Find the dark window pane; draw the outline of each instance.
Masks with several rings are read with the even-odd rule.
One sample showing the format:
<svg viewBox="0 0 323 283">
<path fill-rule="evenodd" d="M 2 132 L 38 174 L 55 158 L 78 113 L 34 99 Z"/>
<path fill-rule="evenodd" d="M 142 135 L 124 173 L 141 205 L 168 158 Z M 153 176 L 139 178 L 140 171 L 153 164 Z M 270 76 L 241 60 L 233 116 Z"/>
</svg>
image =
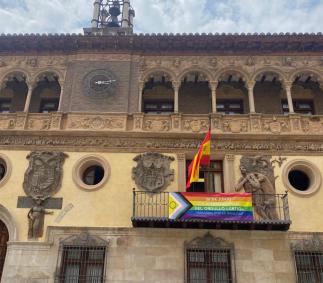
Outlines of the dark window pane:
<svg viewBox="0 0 323 283">
<path fill-rule="evenodd" d="M 243 114 L 243 102 L 240 100 L 221 100 L 217 101 L 217 112 L 221 114 L 227 114 L 231 115 L 238 114 Z"/>
<path fill-rule="evenodd" d="M 57 99 L 43 99 L 41 102 L 40 111 L 38 112 L 43 113 L 47 113 L 57 111 L 58 109 L 59 100 Z"/>
<path fill-rule="evenodd" d="M 200 182 L 196 182 L 192 183 L 188 191 L 193 192 L 206 192 L 213 193 L 215 192 L 220 193 L 224 191 L 223 188 L 223 176 L 222 161 L 211 161 L 211 162 L 209 167 L 200 167 L 200 172 L 199 179 L 200 177 Z M 186 181 L 188 177 L 188 168 L 191 162 L 191 160 L 187 160 L 186 165 Z"/>
</svg>

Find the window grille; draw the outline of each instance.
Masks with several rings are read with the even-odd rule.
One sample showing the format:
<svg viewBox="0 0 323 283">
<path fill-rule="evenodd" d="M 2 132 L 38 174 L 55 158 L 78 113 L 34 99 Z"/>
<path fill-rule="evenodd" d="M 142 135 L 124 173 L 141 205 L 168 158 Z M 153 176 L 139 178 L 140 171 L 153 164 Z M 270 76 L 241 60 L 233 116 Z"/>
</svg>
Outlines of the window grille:
<svg viewBox="0 0 323 283">
<path fill-rule="evenodd" d="M 297 276 L 298 280 L 297 283 L 319 283 L 323 282 L 323 252 L 315 251 L 295 251 L 294 253 L 296 268 Z"/>
<path fill-rule="evenodd" d="M 96 241 L 98 239 L 90 237 L 86 234 L 81 234 L 80 238 L 76 238 L 76 240 L 61 243 L 60 247 L 58 263 L 58 269 L 56 273 L 56 283 L 105 283 L 105 266 L 107 245 L 105 245 L 103 240 Z"/>
<path fill-rule="evenodd" d="M 187 252 L 187 265 L 188 273 L 187 275 L 189 283 L 228 283 L 232 282 L 231 269 L 231 259 L 230 250 L 226 249 L 219 250 L 211 249 L 188 249 Z"/>
<path fill-rule="evenodd" d="M 234 261 L 233 246 L 227 243 L 223 240 L 219 238 L 214 238 L 211 234 L 207 233 L 204 237 L 195 239 L 186 245 L 185 249 L 186 257 L 185 255 L 186 263 L 186 283 L 231 283 L 235 282 L 235 272 Z"/>
</svg>

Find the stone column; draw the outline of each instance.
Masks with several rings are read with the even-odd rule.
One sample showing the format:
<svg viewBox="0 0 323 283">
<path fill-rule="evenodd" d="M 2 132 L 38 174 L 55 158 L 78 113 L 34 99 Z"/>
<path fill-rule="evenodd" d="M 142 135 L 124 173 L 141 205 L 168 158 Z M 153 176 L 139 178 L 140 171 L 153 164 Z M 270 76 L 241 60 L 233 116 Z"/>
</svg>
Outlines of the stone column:
<svg viewBox="0 0 323 283">
<path fill-rule="evenodd" d="M 235 177 L 234 164 L 235 156 L 231 154 L 226 154 L 224 160 L 223 164 L 224 184 L 224 188 L 226 193 L 236 191 L 234 190 L 235 182 L 236 182 Z"/>
<path fill-rule="evenodd" d="M 173 83 L 174 93 L 174 112 L 177 113 L 179 112 L 179 92 L 180 82 L 173 82 L 172 85 Z"/>
<path fill-rule="evenodd" d="M 28 112 L 29 110 L 29 108 L 30 104 L 33 91 L 34 87 L 34 83 L 29 83 L 27 82 L 28 87 L 28 91 L 26 99 L 24 108 L 24 112 Z"/>
<path fill-rule="evenodd" d="M 143 91 L 143 84 L 144 86 L 143 82 L 139 82 L 139 91 L 138 95 L 139 93 L 138 100 L 138 112 L 143 112 L 142 105 L 142 101 L 143 97 L 142 99 Z"/>
<path fill-rule="evenodd" d="M 294 113 L 294 109 L 293 104 L 291 92 L 292 84 L 292 82 L 285 82 L 284 84 L 286 92 L 287 100 L 288 101 L 289 113 Z"/>
<path fill-rule="evenodd" d="M 100 2 L 101 2 L 100 0 L 96 0 L 94 3 L 93 18 L 91 22 L 92 26 L 92 28 L 96 28 L 98 23 L 100 11 Z"/>
<path fill-rule="evenodd" d="M 180 192 L 185 192 L 186 190 L 186 173 L 185 154 L 183 153 L 179 153 L 177 154 L 178 166 L 178 175 L 177 173 L 178 181 L 178 188 Z"/>
<path fill-rule="evenodd" d="M 58 110 L 56 111 L 60 112 L 61 111 L 62 103 L 64 92 L 64 81 L 59 81 L 60 87 L 61 88 L 59 100 Z"/>
<path fill-rule="evenodd" d="M 130 1 L 128 0 L 124 0 L 123 4 L 122 19 L 121 26 L 125 28 L 128 28 L 129 26 L 129 17 L 130 5 Z"/>
<path fill-rule="evenodd" d="M 247 82 L 248 93 L 249 105 L 249 109 L 250 113 L 255 113 L 255 109 L 254 96 L 254 89 L 255 83 L 254 81 L 251 81 Z"/>
<path fill-rule="evenodd" d="M 216 103 L 216 93 L 218 85 L 218 81 L 215 81 L 210 83 L 211 87 L 212 103 L 212 113 L 216 113 L 217 112 Z"/>
</svg>

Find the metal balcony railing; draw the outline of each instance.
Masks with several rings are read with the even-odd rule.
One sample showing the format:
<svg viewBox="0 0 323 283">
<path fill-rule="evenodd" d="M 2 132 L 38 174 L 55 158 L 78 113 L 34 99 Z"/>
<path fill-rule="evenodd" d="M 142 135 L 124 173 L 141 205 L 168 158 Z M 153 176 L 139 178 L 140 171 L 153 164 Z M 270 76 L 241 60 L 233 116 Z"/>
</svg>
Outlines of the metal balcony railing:
<svg viewBox="0 0 323 283">
<path fill-rule="evenodd" d="M 199 217 L 180 217 L 175 219 L 169 218 L 169 208 L 170 206 L 169 199 L 170 192 L 151 193 L 142 191 L 133 191 L 133 213 L 132 222 L 134 227 L 154 227 L 183 228 L 204 228 L 227 229 L 260 230 L 288 230 L 291 223 L 289 213 L 288 198 L 287 194 L 251 194 L 252 206 L 252 216 L 248 219 L 220 219 L 207 219 Z M 204 193 L 196 193 L 200 195 Z"/>
</svg>

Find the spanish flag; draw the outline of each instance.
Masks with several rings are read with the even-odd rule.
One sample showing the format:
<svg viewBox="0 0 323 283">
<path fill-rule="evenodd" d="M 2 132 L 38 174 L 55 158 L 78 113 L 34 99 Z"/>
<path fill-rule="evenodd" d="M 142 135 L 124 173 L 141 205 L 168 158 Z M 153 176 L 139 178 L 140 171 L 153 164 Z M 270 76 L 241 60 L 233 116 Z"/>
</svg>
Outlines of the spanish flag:
<svg viewBox="0 0 323 283">
<path fill-rule="evenodd" d="M 211 135 L 210 128 L 201 144 L 197 153 L 194 157 L 188 168 L 188 177 L 186 185 L 186 189 L 190 188 L 191 183 L 200 181 L 199 177 L 200 165 L 204 165 L 205 166 L 210 165 L 211 140 Z"/>
</svg>

